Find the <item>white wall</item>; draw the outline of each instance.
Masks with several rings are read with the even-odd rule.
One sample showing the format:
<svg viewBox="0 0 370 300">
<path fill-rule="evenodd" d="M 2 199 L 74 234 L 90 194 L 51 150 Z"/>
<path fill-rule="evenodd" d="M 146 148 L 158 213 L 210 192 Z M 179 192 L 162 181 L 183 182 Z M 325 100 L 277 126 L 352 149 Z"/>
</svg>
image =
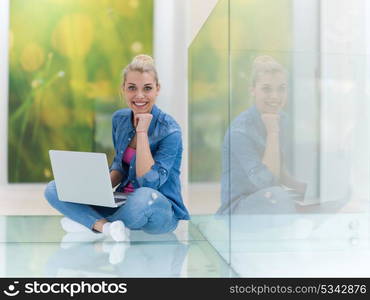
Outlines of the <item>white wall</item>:
<svg viewBox="0 0 370 300">
<path fill-rule="evenodd" d="M 186 42 L 187 46 L 190 47 L 191 43 L 196 36 L 216 5 L 218 0 L 187 0 L 182 2 L 187 2 L 189 14 L 188 15 L 187 30 L 188 30 Z"/>
<path fill-rule="evenodd" d="M 155 0 L 154 11 L 154 57 L 157 67 L 161 88 L 160 94 L 156 102 L 160 108 L 174 117 L 182 128 L 184 149 L 182 162 L 181 177 L 182 186 L 185 204 L 187 200 L 188 164 L 188 130 L 187 121 L 188 117 L 187 100 L 187 88 L 188 84 L 187 77 L 187 52 L 186 41 L 187 29 L 186 25 L 187 11 L 186 1 L 168 0 Z"/>
<path fill-rule="evenodd" d="M 293 3 L 293 27 L 292 78 L 292 106 L 293 108 L 292 115 L 294 126 L 293 132 L 295 144 L 293 152 L 294 154 L 294 172 L 298 179 L 308 183 L 307 196 L 313 199 L 319 197 L 319 149 L 316 143 L 319 136 L 319 100 L 317 75 L 319 70 L 319 7 L 318 0 L 308 1 L 295 0 Z"/>
<path fill-rule="evenodd" d="M 8 43 L 7 39 L 8 35 L 9 9 L 9 5 L 8 1 L 0 1 L 0 45 L 2 45 L 0 48 L 0 186 L 4 185 L 7 181 L 6 175 L 7 165 L 7 153 L 6 149 L 7 131 L 8 106 L 7 100 L 8 80 L 7 73 L 8 75 L 7 53 L 7 49 Z"/>
<path fill-rule="evenodd" d="M 346 198 L 369 199 L 369 179 L 370 152 L 369 141 L 370 137 L 369 124 L 369 93 L 365 93 L 370 84 L 368 58 L 370 51 L 369 37 L 370 32 L 368 20 L 370 16 L 370 7 L 367 0 L 356 0 L 352 1 L 340 0 L 327 0 L 321 2 L 321 55 L 322 75 L 321 88 L 322 92 L 321 111 L 321 195 L 323 199 L 334 200 Z"/>
<path fill-rule="evenodd" d="M 370 156 L 369 137 L 369 100 L 370 88 L 369 75 L 370 31 L 369 27 L 370 3 L 365 0 L 345 1 L 347 0 L 305 1 L 295 0 L 293 8 L 293 33 L 294 39 L 293 56 L 293 93 L 296 104 L 293 109 L 295 142 L 297 141 L 294 160 L 297 176 L 307 182 L 309 187 L 308 197 L 318 197 L 320 202 L 333 201 L 343 199 L 369 199 L 369 160 Z"/>
</svg>

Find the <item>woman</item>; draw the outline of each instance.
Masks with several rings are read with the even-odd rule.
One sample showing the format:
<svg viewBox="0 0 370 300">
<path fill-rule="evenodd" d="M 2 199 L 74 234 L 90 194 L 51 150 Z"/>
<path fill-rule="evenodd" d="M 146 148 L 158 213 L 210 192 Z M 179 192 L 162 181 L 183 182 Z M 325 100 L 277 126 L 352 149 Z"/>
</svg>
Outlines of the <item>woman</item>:
<svg viewBox="0 0 370 300">
<path fill-rule="evenodd" d="M 286 166 L 289 159 L 287 135 L 288 130 L 286 114 L 282 110 L 287 102 L 288 92 L 288 78 L 286 70 L 270 56 L 259 56 L 254 60 L 252 72 L 252 81 L 250 93 L 254 101 L 254 105 L 239 115 L 232 123 L 225 137 L 223 148 L 222 203 L 218 213 L 223 214 L 230 213 L 285 213 L 295 211 L 295 201 L 283 186 L 291 188 L 301 197 L 305 191 L 305 184 L 297 181 L 290 176 Z"/>
<path fill-rule="evenodd" d="M 68 218 L 62 218 L 62 227 L 68 231 L 77 231 L 81 228 L 80 224 L 96 232 L 101 232 L 112 237 L 115 241 L 122 241 L 125 237 L 125 227 L 134 230 L 142 230 L 148 233 L 157 234 L 171 232 L 176 228 L 179 220 L 190 220 L 189 214 L 183 203 L 179 178 L 182 153 L 182 146 L 181 129 L 173 118 L 159 109 L 155 104 L 160 88 L 157 74 L 152 57 L 145 55 L 137 55 L 123 71 L 121 88 L 126 100 L 128 108 L 119 110 L 113 114 L 112 123 L 112 133 L 115 152 L 115 156 L 109 172 L 113 188 L 118 185 L 117 191 L 129 193 L 126 204 L 118 208 L 111 208 L 65 202 L 59 201 L 54 181 L 50 182 L 46 188 L 45 195 L 50 204 Z"/>
</svg>

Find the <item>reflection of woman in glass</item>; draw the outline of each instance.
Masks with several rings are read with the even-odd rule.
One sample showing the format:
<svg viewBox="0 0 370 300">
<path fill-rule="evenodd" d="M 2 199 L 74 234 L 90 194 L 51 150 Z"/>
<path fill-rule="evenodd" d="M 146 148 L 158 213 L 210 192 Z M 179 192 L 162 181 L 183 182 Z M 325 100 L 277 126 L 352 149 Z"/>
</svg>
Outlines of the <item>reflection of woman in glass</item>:
<svg viewBox="0 0 370 300">
<path fill-rule="evenodd" d="M 129 193 L 126 204 L 118 208 L 110 208 L 65 202 L 59 201 L 54 181 L 48 184 L 45 195 L 50 204 L 68 218 L 64 218 L 62 224 L 63 228 L 70 231 L 76 231 L 80 224 L 96 232 L 103 232 L 118 241 L 124 240 L 125 231 L 124 226 L 134 230 L 141 229 L 148 233 L 156 234 L 174 231 L 180 219 L 189 219 L 189 215 L 183 203 L 179 178 L 182 153 L 181 129 L 174 119 L 160 110 L 155 104 L 160 88 L 156 70 L 152 58 L 146 55 L 138 55 L 133 60 L 123 71 L 122 88 L 128 107 L 115 112 L 112 119 L 113 127 L 112 133 L 115 151 L 115 157 L 110 169 L 112 187 L 119 185 L 117 191 Z"/>
<path fill-rule="evenodd" d="M 287 101 L 288 90 L 287 73 L 283 67 L 272 58 L 268 56 L 259 56 L 254 60 L 252 74 L 252 82 L 250 93 L 254 100 L 254 105 L 239 115 L 232 123 L 225 137 L 223 148 L 222 202 L 219 213 L 227 213 L 231 207 L 231 212 L 240 213 L 262 213 L 287 212 L 294 209 L 294 202 L 286 191 L 281 186 L 289 187 L 300 193 L 304 193 L 305 185 L 296 181 L 290 176 L 284 163 L 287 159 L 287 126 L 285 114 L 282 110 Z"/>
</svg>

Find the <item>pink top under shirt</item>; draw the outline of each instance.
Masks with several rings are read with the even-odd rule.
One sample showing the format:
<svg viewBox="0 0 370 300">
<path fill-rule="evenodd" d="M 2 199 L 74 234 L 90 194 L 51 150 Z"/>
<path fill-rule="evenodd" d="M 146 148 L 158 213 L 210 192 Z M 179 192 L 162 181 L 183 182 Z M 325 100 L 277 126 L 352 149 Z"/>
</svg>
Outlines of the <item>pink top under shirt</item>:
<svg viewBox="0 0 370 300">
<path fill-rule="evenodd" d="M 134 148 L 128 147 L 127 146 L 126 150 L 123 155 L 122 160 L 125 163 L 129 165 L 132 159 L 135 155 L 136 154 L 136 150 Z M 124 193 L 130 193 L 134 192 L 134 188 L 132 184 L 130 183 L 131 182 L 127 183 L 123 190 Z"/>
</svg>

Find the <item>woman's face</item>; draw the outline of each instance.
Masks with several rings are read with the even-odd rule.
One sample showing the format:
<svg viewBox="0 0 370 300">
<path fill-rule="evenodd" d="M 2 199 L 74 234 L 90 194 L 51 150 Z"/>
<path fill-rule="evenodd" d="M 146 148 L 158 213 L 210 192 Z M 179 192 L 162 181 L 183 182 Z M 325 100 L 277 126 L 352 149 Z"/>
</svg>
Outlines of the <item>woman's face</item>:
<svg viewBox="0 0 370 300">
<path fill-rule="evenodd" d="M 158 95 L 160 87 L 156 83 L 154 75 L 152 72 L 146 72 L 130 71 L 127 75 L 123 90 L 128 107 L 136 114 L 145 113 L 150 113 Z"/>
<path fill-rule="evenodd" d="M 277 113 L 285 106 L 287 99 L 287 82 L 285 74 L 281 72 L 277 72 L 275 73 L 266 73 L 258 75 L 255 85 L 251 90 L 251 93 L 255 100 L 256 106 L 260 113 Z"/>
</svg>

